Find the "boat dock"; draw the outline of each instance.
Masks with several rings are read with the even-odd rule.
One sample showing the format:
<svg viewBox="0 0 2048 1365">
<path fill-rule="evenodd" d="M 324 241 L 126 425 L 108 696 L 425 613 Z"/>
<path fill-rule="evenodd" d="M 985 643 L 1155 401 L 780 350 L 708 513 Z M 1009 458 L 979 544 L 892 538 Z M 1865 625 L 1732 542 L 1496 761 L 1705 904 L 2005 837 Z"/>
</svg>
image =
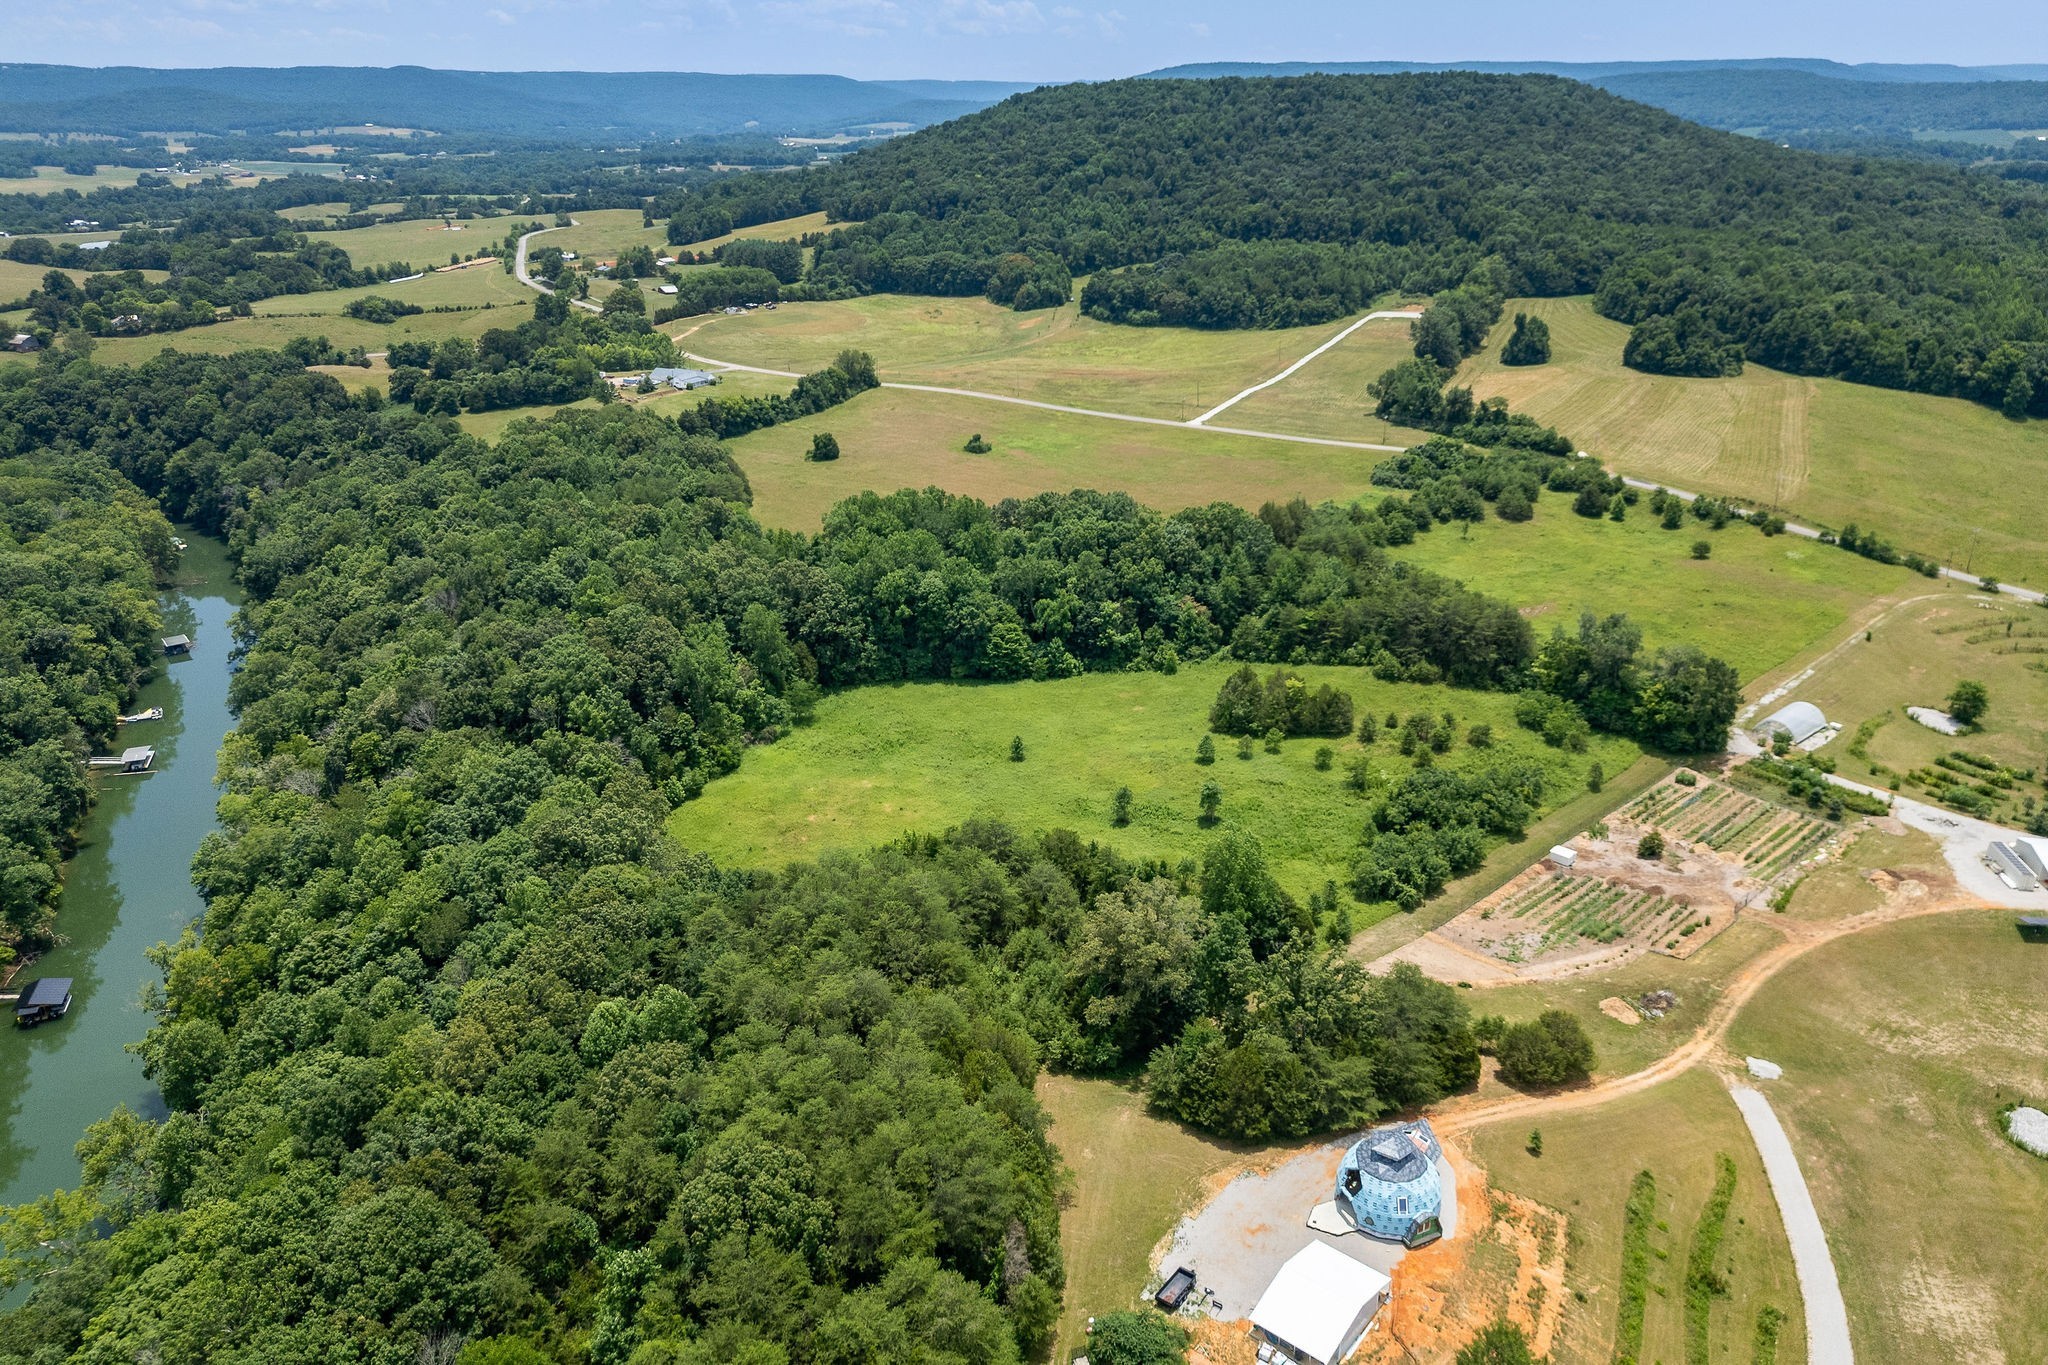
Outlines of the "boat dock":
<svg viewBox="0 0 2048 1365">
<path fill-rule="evenodd" d="M 94 756 L 88 760 L 88 766 L 94 768 L 114 768 L 125 774 L 138 774 L 150 771 L 154 761 L 155 751 L 153 746 L 137 746 L 125 749 L 119 756 Z"/>
</svg>

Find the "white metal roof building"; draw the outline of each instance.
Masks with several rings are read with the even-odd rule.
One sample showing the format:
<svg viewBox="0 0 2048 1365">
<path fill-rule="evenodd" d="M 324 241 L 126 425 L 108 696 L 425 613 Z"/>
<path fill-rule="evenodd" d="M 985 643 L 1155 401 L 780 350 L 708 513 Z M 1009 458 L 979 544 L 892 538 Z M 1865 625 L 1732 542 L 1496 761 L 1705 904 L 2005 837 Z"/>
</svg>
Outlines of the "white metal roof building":
<svg viewBox="0 0 2048 1365">
<path fill-rule="evenodd" d="M 1301 1365 L 1337 1365 L 1349 1356 L 1390 1294 L 1390 1277 L 1319 1241 L 1311 1241 L 1286 1261 L 1249 1315 L 1255 1334 Z"/>
<path fill-rule="evenodd" d="M 654 368 L 649 373 L 649 380 L 658 385 L 665 384 L 677 389 L 687 390 L 716 384 L 720 382 L 717 374 L 698 368 Z"/>
<path fill-rule="evenodd" d="M 1782 733 L 1794 744 L 1800 744 L 1826 728 L 1827 723 L 1822 711 L 1810 703 L 1796 701 L 1788 704 L 1762 721 L 1756 728 L 1757 735 L 1765 740 Z"/>
</svg>

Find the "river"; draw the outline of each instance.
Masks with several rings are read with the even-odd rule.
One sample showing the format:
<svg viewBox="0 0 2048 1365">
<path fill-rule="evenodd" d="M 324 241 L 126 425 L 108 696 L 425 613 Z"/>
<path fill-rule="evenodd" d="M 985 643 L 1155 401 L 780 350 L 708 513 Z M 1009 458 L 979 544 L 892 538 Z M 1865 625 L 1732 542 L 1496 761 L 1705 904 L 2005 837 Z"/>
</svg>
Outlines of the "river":
<svg viewBox="0 0 2048 1365">
<path fill-rule="evenodd" d="M 20 984 L 42 976 L 74 977 L 72 1009 L 61 1019 L 27 1030 L 0 1025 L 0 1203 L 15 1205 L 79 1182 L 75 1145 L 87 1127 L 123 1104 L 152 1117 L 162 1116 L 161 1100 L 129 1046 L 144 1037 L 151 1019 L 141 1006 L 145 987 L 162 979 L 144 953 L 160 941 L 173 940 L 204 908 L 191 882 L 190 864 L 202 838 L 215 827 L 215 763 L 219 747 L 232 722 L 228 706 L 230 616 L 241 599 L 221 543 L 182 529 L 187 541 L 177 589 L 162 598 L 165 635 L 185 633 L 195 641 L 192 655 L 161 668 L 132 708 L 164 707 L 165 720 L 122 728 L 122 742 L 156 746 L 155 770 L 143 777 L 95 775 L 101 791 L 67 872 L 56 925 L 66 941 L 19 975 Z"/>
</svg>

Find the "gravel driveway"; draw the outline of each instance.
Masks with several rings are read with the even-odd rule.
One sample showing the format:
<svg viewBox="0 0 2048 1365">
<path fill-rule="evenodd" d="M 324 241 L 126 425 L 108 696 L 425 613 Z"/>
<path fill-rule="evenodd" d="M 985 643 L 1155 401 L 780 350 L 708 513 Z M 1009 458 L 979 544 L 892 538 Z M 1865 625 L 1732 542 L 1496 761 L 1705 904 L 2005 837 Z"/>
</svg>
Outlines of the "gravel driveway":
<svg viewBox="0 0 2048 1365">
<path fill-rule="evenodd" d="M 1787 1233 L 1804 1302 L 1809 1365 L 1854 1365 L 1844 1302 L 1824 1231 L 1788 1136 L 1763 1093 L 1748 1086 L 1735 1085 L 1730 1090 L 1758 1148 Z"/>
</svg>

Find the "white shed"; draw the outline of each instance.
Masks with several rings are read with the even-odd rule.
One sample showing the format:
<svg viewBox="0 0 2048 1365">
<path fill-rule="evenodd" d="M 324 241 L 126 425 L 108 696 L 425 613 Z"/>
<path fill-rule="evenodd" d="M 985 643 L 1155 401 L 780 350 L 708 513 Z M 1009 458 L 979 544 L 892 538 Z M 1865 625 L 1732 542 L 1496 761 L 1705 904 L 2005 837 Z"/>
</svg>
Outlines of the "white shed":
<svg viewBox="0 0 2048 1365">
<path fill-rule="evenodd" d="M 1578 858 L 1577 851 L 1566 845 L 1552 846 L 1547 856 L 1549 862 L 1564 870 L 1569 870 L 1574 867 Z"/>
<path fill-rule="evenodd" d="M 1767 743 L 1776 735 L 1783 734 L 1795 745 L 1800 744 L 1826 728 L 1827 723 L 1822 712 L 1810 703 L 1796 701 L 1788 704 L 1762 721 L 1756 728 L 1757 737 Z"/>
<path fill-rule="evenodd" d="M 1391 1285 L 1389 1277 L 1321 1241 L 1312 1241 L 1286 1261 L 1249 1315 L 1255 1335 L 1291 1353 L 1303 1365 L 1337 1365 L 1349 1356 L 1381 1307 L 1387 1302 Z"/>
</svg>

